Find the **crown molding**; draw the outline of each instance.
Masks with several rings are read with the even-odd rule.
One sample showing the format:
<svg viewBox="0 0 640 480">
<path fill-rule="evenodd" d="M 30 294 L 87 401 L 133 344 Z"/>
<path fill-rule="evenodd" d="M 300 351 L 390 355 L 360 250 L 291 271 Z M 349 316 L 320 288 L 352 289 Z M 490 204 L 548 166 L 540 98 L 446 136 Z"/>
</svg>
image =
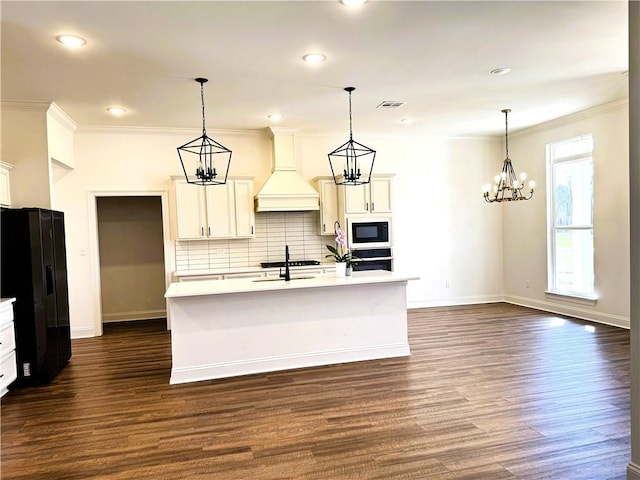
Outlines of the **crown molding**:
<svg viewBox="0 0 640 480">
<path fill-rule="evenodd" d="M 9 100 L 2 100 L 0 104 L 3 110 L 31 111 L 37 111 L 46 112 L 49 108 L 52 102 L 42 101 L 31 101 Z"/>
<path fill-rule="evenodd" d="M 51 102 L 47 112 L 52 115 L 52 117 L 59 121 L 64 127 L 72 133 L 75 131 L 78 126 L 76 122 L 54 102 Z"/>
<path fill-rule="evenodd" d="M 145 135 L 164 135 L 187 136 L 198 136 L 202 134 L 202 129 L 194 128 L 162 127 L 128 126 L 85 125 L 76 127 L 76 133 L 80 134 L 87 133 L 110 134 Z M 227 136 L 256 137 L 265 138 L 267 134 L 264 129 L 249 129 L 243 130 L 239 129 L 233 130 L 217 129 L 207 129 L 208 136 Z"/>
<path fill-rule="evenodd" d="M 570 114 L 529 127 L 518 130 L 513 133 L 509 132 L 509 137 L 516 137 L 521 135 L 541 132 L 561 127 L 573 123 L 591 118 L 595 116 L 603 114 L 619 108 L 629 104 L 629 97 L 621 99 L 603 104 L 580 111 Z"/>
</svg>

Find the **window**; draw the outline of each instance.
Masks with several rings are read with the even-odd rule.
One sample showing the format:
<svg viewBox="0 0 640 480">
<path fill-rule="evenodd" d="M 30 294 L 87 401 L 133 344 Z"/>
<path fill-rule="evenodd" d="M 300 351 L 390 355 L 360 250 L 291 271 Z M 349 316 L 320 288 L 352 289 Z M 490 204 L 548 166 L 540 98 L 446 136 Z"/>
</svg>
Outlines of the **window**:
<svg viewBox="0 0 640 480">
<path fill-rule="evenodd" d="M 548 281 L 550 293 L 580 297 L 594 298 L 593 205 L 593 140 L 590 134 L 547 145 L 548 171 L 548 222 L 549 226 L 548 243 Z"/>
</svg>

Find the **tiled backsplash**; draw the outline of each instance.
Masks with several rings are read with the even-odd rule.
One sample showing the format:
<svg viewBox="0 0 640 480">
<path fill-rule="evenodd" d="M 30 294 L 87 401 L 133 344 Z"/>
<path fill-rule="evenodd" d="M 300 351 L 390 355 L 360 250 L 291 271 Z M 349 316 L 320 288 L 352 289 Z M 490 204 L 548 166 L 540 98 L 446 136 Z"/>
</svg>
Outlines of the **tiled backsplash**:
<svg viewBox="0 0 640 480">
<path fill-rule="evenodd" d="M 278 212 L 256 213 L 256 229 L 254 238 L 244 239 L 175 241 L 177 273 L 196 272 L 231 268 L 259 266 L 262 261 L 284 261 L 285 244 L 289 246 L 291 260 L 299 260 L 303 259 L 324 261 L 327 239 L 318 234 L 318 211 L 309 212 Z"/>
</svg>

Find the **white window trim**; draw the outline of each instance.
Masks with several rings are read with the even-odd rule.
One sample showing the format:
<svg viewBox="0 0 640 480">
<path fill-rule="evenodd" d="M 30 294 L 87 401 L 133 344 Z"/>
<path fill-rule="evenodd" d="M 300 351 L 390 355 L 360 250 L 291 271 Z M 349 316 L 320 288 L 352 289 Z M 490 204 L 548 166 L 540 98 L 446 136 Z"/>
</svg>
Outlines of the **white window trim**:
<svg viewBox="0 0 640 480">
<path fill-rule="evenodd" d="M 548 290 L 544 292 L 547 297 L 558 300 L 561 300 L 577 304 L 591 306 L 596 306 L 598 298 L 596 295 L 585 295 L 577 293 L 563 292 Z"/>
<path fill-rule="evenodd" d="M 553 169 L 554 165 L 572 162 L 577 162 L 589 158 L 593 161 L 594 146 L 588 154 L 584 153 L 568 156 L 555 160 L 551 160 L 551 153 L 552 145 L 566 141 L 570 141 L 586 137 L 591 137 L 593 143 L 593 138 L 592 134 L 584 134 L 562 140 L 548 143 L 546 147 L 547 159 L 547 192 L 550 192 L 547 198 L 547 249 L 548 253 L 547 272 L 547 282 L 548 290 L 545 290 L 545 296 L 554 299 L 582 305 L 593 306 L 597 304 L 598 297 L 596 294 L 595 263 L 594 266 L 594 293 L 590 295 L 577 292 L 563 291 L 559 291 L 552 288 L 555 284 L 555 280 L 552 276 L 555 268 L 555 258 L 556 252 L 553 243 L 555 239 L 554 234 L 556 229 L 555 220 L 555 203 L 556 199 L 553 193 Z M 561 229 L 570 230 L 592 230 L 595 234 L 595 227 L 592 222 L 591 226 L 586 225 L 564 226 Z"/>
</svg>

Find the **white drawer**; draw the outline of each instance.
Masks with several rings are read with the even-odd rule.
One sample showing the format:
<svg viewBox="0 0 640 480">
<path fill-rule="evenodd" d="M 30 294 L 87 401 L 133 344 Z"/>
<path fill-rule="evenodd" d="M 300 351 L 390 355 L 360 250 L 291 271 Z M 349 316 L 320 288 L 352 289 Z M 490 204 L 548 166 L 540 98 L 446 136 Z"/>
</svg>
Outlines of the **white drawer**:
<svg viewBox="0 0 640 480">
<path fill-rule="evenodd" d="M 12 323 L 14 319 L 13 302 L 3 302 L 0 306 L 0 327 L 8 323 Z"/>
<path fill-rule="evenodd" d="M 12 322 L 5 325 L 0 325 L 0 358 L 4 358 L 4 355 L 11 351 L 15 350 L 16 347 L 15 342 L 14 323 Z"/>
<path fill-rule="evenodd" d="M 17 364 L 15 351 L 13 351 L 4 357 L 3 356 L 0 365 L 0 396 L 5 394 L 7 392 L 7 388 L 17 377 Z"/>
</svg>

